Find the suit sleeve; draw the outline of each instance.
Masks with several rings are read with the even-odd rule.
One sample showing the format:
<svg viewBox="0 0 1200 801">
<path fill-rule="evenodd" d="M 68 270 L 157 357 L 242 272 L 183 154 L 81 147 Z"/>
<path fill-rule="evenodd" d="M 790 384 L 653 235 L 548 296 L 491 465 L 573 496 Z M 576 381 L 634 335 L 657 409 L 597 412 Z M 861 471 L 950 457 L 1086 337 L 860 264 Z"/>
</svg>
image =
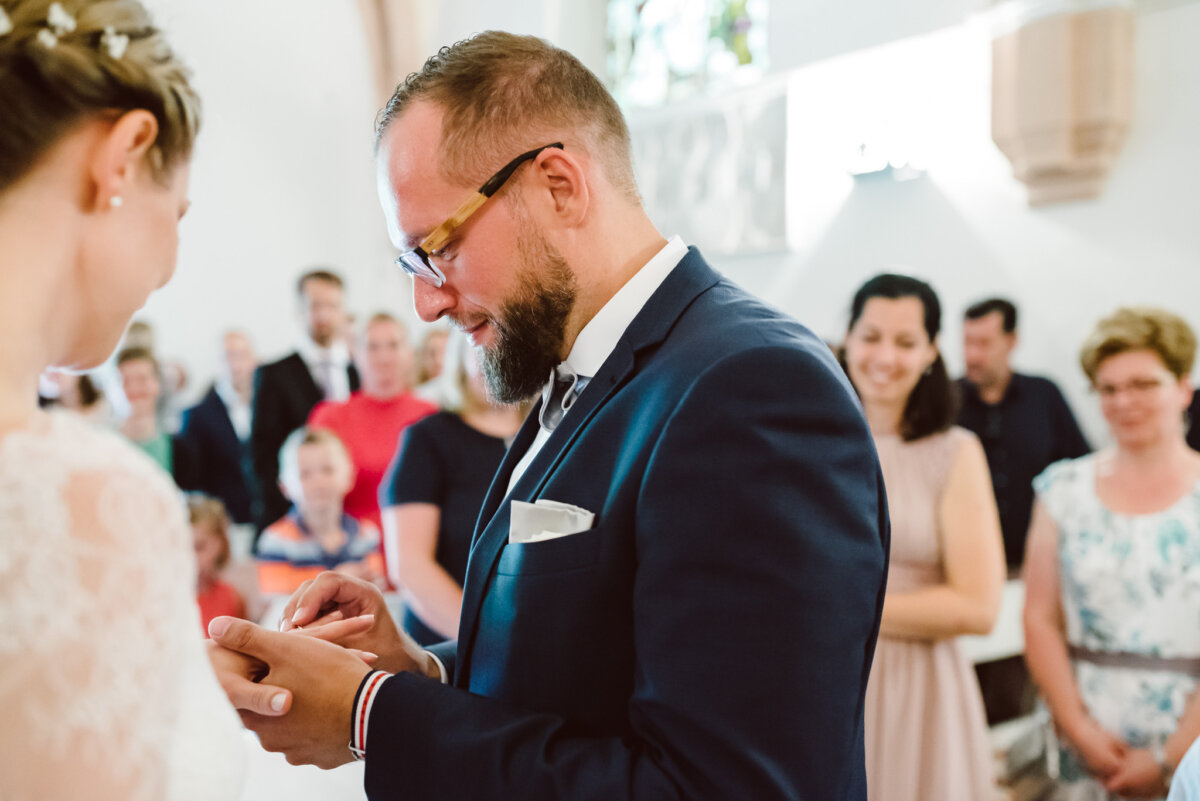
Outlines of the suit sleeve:
<svg viewBox="0 0 1200 801">
<path fill-rule="evenodd" d="M 408 798 L 701 800 L 810 801 L 865 799 L 863 699 L 882 607 L 888 534 L 879 465 L 862 415 L 831 357 L 797 349 L 765 348 L 716 363 L 695 379 L 673 414 L 653 437 L 636 515 L 637 569 L 631 606 L 636 656 L 625 736 L 601 737 L 577 722 L 550 714 L 536 714 L 411 675 L 398 675 L 384 684 L 371 716 L 365 785 L 372 799 Z"/>
<path fill-rule="evenodd" d="M 1052 462 L 1070 458 L 1077 458 L 1092 452 L 1090 447 L 1060 390 L 1052 384 L 1049 387 L 1049 401 L 1052 409 L 1055 428 L 1056 446 Z"/>
<path fill-rule="evenodd" d="M 205 449 L 205 439 L 199 428 L 196 406 L 183 411 L 180 431 L 173 439 L 173 470 L 176 483 L 182 490 L 197 491 L 212 494 L 207 479 L 211 470 Z M 187 462 L 186 468 L 181 469 L 180 458 Z"/>
</svg>

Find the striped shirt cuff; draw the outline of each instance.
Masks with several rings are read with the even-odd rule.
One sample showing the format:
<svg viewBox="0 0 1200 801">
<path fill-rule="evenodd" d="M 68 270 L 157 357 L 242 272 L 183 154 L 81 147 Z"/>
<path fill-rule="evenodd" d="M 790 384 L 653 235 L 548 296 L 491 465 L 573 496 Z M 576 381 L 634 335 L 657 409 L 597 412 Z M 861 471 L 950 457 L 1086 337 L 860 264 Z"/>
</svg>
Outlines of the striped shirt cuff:
<svg viewBox="0 0 1200 801">
<path fill-rule="evenodd" d="M 439 676 L 441 684 L 448 684 L 449 682 L 448 672 L 442 660 L 435 654 L 431 651 L 426 651 L 435 663 L 439 670 Z"/>
<path fill-rule="evenodd" d="M 386 679 L 390 678 L 392 674 L 377 670 L 367 674 L 360 684 L 353 703 L 352 736 L 349 745 L 349 749 L 355 759 L 360 761 L 365 760 L 369 719 L 372 706 L 380 688 Z"/>
</svg>

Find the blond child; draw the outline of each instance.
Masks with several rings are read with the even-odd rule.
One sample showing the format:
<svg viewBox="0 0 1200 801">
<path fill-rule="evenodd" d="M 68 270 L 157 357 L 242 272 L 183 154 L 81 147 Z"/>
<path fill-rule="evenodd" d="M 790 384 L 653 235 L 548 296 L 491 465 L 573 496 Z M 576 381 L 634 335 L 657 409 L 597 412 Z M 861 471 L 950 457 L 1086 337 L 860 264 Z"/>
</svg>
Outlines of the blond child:
<svg viewBox="0 0 1200 801">
<path fill-rule="evenodd" d="M 187 503 L 197 567 L 197 601 L 200 611 L 202 628 L 207 638 L 208 621 L 218 616 L 246 617 L 245 601 L 234 587 L 221 579 L 221 572 L 230 560 L 230 549 L 228 535 L 229 518 L 224 506 L 219 500 L 197 493 L 190 493 L 187 498 Z"/>
<path fill-rule="evenodd" d="M 289 514 L 265 529 L 258 543 L 258 569 L 260 589 L 265 594 L 291 594 L 305 581 L 326 570 L 336 570 L 384 586 L 382 558 L 379 549 L 380 538 L 378 529 L 368 521 L 360 521 L 344 513 L 344 498 L 353 485 L 354 469 L 346 448 L 338 437 L 328 430 L 303 427 L 292 433 L 280 450 L 280 490 L 294 505 Z"/>
</svg>

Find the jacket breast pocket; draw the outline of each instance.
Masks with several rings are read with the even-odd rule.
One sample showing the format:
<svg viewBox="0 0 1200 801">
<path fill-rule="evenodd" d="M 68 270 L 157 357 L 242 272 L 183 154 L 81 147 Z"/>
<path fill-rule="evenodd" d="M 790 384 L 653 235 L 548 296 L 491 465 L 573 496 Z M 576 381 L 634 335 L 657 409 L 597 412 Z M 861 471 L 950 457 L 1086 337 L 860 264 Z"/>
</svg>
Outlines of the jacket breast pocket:
<svg viewBox="0 0 1200 801">
<path fill-rule="evenodd" d="M 529 543 L 510 543 L 504 547 L 496 570 L 500 575 L 518 576 L 557 573 L 586 568 L 595 563 L 600 556 L 602 541 L 602 529 L 594 528 L 589 530 L 553 539 Z"/>
</svg>

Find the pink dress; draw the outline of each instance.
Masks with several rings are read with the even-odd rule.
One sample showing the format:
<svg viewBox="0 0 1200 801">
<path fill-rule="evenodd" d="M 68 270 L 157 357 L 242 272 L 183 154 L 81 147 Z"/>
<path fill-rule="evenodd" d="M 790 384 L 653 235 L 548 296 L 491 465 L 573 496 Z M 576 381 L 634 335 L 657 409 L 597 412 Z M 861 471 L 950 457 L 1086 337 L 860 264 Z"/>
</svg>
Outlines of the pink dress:
<svg viewBox="0 0 1200 801">
<path fill-rule="evenodd" d="M 990 801 L 996 794 L 984 707 L 974 672 L 954 638 L 932 642 L 879 636 L 865 699 L 865 730 L 868 796 L 871 801 Z M 904 593 L 944 581 L 938 509 L 957 451 L 972 433 L 955 427 L 908 443 L 895 436 L 876 438 L 889 504 L 891 524 L 891 552 L 887 592 Z"/>
</svg>

